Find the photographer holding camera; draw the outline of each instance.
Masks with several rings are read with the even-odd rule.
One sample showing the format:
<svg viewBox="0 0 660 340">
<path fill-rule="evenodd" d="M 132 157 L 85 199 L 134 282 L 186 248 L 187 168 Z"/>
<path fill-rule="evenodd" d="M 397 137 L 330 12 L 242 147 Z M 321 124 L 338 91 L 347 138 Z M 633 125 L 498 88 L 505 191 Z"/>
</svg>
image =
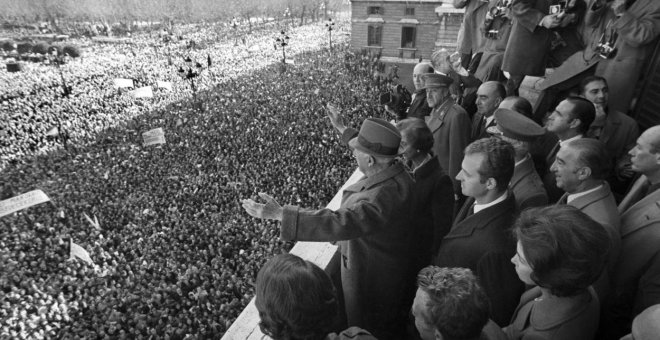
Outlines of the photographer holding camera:
<svg viewBox="0 0 660 340">
<path fill-rule="evenodd" d="M 635 88 L 645 62 L 653 51 L 654 43 L 660 34 L 660 2 L 652 0 L 594 0 L 589 4 L 585 17 L 585 28 L 582 33 L 584 49 L 572 55 L 541 84 L 542 93 L 535 108 L 535 115 L 542 115 L 549 111 L 560 96 L 574 89 L 584 77 L 595 74 L 606 79 L 610 92 L 618 95 L 610 97 L 608 109 L 626 113 L 630 110 Z"/>
</svg>

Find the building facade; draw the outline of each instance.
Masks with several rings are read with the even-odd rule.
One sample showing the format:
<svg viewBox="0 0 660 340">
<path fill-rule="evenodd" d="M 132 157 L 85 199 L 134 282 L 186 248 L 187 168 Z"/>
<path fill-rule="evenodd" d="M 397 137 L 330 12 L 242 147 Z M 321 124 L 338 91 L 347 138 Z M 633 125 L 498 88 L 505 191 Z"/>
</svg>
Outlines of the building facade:
<svg viewBox="0 0 660 340">
<path fill-rule="evenodd" d="M 406 59 L 429 59 L 436 47 L 452 48 L 455 44 L 462 19 L 462 10 L 457 11 L 451 6 L 443 5 L 447 0 L 412 0 L 408 1 L 396 0 L 351 0 L 352 20 L 351 46 L 353 50 L 361 50 L 366 49 L 373 53 L 386 57 L 392 57 Z"/>
</svg>

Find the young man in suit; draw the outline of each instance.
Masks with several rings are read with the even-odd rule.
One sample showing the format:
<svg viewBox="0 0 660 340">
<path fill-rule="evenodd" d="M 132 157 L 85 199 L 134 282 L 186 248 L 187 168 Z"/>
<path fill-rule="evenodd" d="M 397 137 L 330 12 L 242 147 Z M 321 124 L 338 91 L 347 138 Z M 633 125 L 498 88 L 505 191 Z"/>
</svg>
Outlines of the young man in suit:
<svg viewBox="0 0 660 340">
<path fill-rule="evenodd" d="M 510 228 L 517 212 L 514 195 L 507 190 L 514 170 L 514 151 L 512 145 L 497 138 L 484 138 L 471 143 L 466 149 L 460 172 L 456 177 L 461 183 L 462 193 L 468 198 L 455 220 L 451 230 L 442 240 L 433 264 L 442 267 L 462 267 L 471 269 L 478 277 L 491 302 L 490 318 L 502 327 L 508 324 L 523 290 L 523 285 L 509 261 L 515 253 L 516 247 L 510 232 Z"/>
<path fill-rule="evenodd" d="M 621 215 L 621 253 L 614 271 L 612 293 L 604 307 L 604 315 L 601 324 L 602 339 L 618 339 L 629 332 L 633 318 L 647 307 L 660 303 L 660 126 L 654 126 L 645 131 L 637 140 L 635 147 L 630 150 L 632 169 L 641 175 L 621 202 L 618 208 Z"/>
<path fill-rule="evenodd" d="M 636 140 L 639 136 L 639 128 L 637 122 L 631 117 L 615 110 L 610 110 L 608 106 L 609 94 L 609 87 L 607 82 L 604 78 L 597 76 L 588 76 L 581 81 L 580 86 L 580 90 L 581 96 L 593 103 L 596 109 L 596 116 L 587 133 L 588 137 L 600 140 L 604 144 L 615 167 L 608 180 L 612 188 L 613 192 L 617 193 L 619 198 L 623 196 L 631 183 L 631 179 L 634 173 L 631 168 L 628 152 L 635 144 Z"/>
<path fill-rule="evenodd" d="M 576 207 L 604 227 L 610 237 L 610 250 L 607 270 L 593 286 L 601 301 L 605 298 L 610 286 L 608 282 L 618 258 L 621 244 L 620 229 L 620 218 L 614 197 L 608 184 L 605 180 L 611 168 L 608 155 L 604 146 L 600 141 L 588 138 L 581 138 L 570 142 L 560 148 L 550 169 L 556 178 L 557 186 L 566 192 L 560 199 L 558 204 L 566 204 Z"/>
</svg>

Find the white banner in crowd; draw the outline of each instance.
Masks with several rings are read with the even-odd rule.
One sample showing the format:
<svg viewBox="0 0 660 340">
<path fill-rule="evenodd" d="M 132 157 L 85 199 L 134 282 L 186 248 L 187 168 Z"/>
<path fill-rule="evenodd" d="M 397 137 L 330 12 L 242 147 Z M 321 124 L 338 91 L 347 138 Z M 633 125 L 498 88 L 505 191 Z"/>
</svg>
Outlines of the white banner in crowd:
<svg viewBox="0 0 660 340">
<path fill-rule="evenodd" d="M 151 86 L 145 86 L 147 87 L 142 87 L 134 90 L 129 93 L 135 98 L 152 98 L 153 96 L 153 92 Z"/>
<path fill-rule="evenodd" d="M 1 201 L 0 202 L 0 217 L 2 217 L 23 209 L 42 203 L 50 201 L 50 198 L 41 190 L 35 190 Z"/>
<path fill-rule="evenodd" d="M 77 257 L 86 262 L 92 265 L 94 264 L 94 263 L 91 258 L 89 253 L 82 247 L 81 246 L 76 244 L 71 240 L 70 243 L 70 259 Z"/>
<path fill-rule="evenodd" d="M 114 88 L 123 88 L 130 87 L 130 88 L 134 87 L 133 80 L 131 79 L 116 78 L 115 80 L 114 78 Z"/>
<path fill-rule="evenodd" d="M 164 135 L 164 132 L 162 128 L 158 128 L 145 132 L 142 134 L 144 142 L 144 146 L 147 146 L 155 144 L 164 144 L 166 143 Z"/>
<path fill-rule="evenodd" d="M 158 88 L 162 88 L 167 90 L 172 91 L 172 84 L 171 82 L 157 81 L 157 86 Z"/>
<path fill-rule="evenodd" d="M 285 62 L 286 64 L 290 64 L 295 65 L 295 60 L 291 59 L 286 59 Z"/>
</svg>

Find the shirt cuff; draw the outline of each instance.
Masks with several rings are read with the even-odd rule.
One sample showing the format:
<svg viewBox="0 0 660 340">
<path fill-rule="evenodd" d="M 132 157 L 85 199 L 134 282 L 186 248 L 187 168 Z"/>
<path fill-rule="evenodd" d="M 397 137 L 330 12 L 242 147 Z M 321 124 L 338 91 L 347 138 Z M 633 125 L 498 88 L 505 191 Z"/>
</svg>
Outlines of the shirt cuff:
<svg viewBox="0 0 660 340">
<path fill-rule="evenodd" d="M 283 209 L 283 216 L 281 224 L 280 236 L 282 240 L 288 241 L 292 241 L 296 240 L 298 223 L 298 213 L 300 208 L 297 206 L 289 205 L 285 205 Z"/>
</svg>

